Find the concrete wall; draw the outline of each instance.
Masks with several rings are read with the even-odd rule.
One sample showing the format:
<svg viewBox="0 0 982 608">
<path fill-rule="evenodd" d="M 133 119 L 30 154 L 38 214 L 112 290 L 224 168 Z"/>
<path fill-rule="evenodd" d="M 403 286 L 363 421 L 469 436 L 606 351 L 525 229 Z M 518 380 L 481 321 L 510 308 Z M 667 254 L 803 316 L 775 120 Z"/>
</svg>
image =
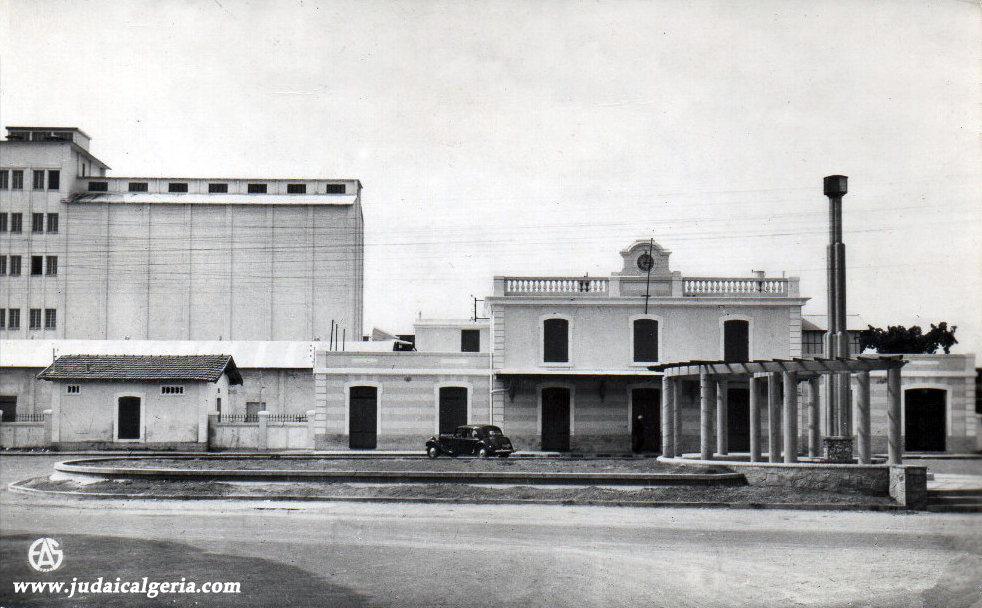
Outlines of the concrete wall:
<svg viewBox="0 0 982 608">
<path fill-rule="evenodd" d="M 266 411 L 273 415 L 302 414 L 314 407 L 314 380 L 311 369 L 281 369 L 277 368 L 257 369 L 239 369 L 244 381 L 242 385 L 230 387 L 231 400 L 227 403 L 223 401 L 222 414 L 246 414 L 246 402 L 264 402 Z"/>
<path fill-rule="evenodd" d="M 13 448 L 23 448 L 46 447 L 49 443 L 44 422 L 0 422 L 0 448 L 8 449 Z"/>
<path fill-rule="evenodd" d="M 349 389 L 353 386 L 375 386 L 378 390 L 378 449 L 423 449 L 425 440 L 438 430 L 439 388 L 443 386 L 460 386 L 468 388 L 469 410 L 468 423 L 488 423 L 490 418 L 487 355 L 466 353 L 442 353 L 436 354 L 415 352 L 353 353 L 318 351 L 314 371 L 316 398 L 316 449 L 347 449 L 349 445 Z"/>
<path fill-rule="evenodd" d="M 36 374 L 41 372 L 43 368 L 1 368 L 0 373 L 0 395 L 7 396 L 15 396 L 17 400 L 17 414 L 40 414 L 51 407 L 53 384 L 49 382 L 36 380 Z"/>
<path fill-rule="evenodd" d="M 433 320 L 421 320 L 414 324 L 415 346 L 418 351 L 425 352 L 443 352 L 448 353 L 461 352 L 461 330 L 478 330 L 480 334 L 480 352 L 485 353 L 490 352 L 491 348 L 490 337 L 490 326 L 488 321 L 450 320 L 445 321 Z"/>
</svg>

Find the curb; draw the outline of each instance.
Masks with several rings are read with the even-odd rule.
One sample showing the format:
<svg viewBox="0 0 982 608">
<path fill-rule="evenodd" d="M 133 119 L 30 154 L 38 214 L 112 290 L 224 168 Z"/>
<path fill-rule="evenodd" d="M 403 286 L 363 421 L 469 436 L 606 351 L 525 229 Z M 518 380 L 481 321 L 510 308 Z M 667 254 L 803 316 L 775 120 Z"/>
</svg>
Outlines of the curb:
<svg viewBox="0 0 982 608">
<path fill-rule="evenodd" d="M 506 505 L 595 506 L 653 508 L 720 508 L 752 510 L 856 511 L 917 513 L 901 505 L 818 503 L 792 503 L 782 504 L 760 503 L 640 501 L 620 501 L 557 499 L 489 499 L 485 500 L 454 498 L 434 498 L 331 496 L 302 496 L 268 495 L 260 496 L 236 494 L 226 495 L 177 494 L 164 496 L 140 494 L 88 493 L 76 491 L 42 490 L 21 486 L 19 482 L 8 483 L 8 490 L 15 493 L 80 498 L 141 500 L 227 500 L 268 502 L 272 501 L 380 503 L 403 504 L 459 504 Z"/>
</svg>

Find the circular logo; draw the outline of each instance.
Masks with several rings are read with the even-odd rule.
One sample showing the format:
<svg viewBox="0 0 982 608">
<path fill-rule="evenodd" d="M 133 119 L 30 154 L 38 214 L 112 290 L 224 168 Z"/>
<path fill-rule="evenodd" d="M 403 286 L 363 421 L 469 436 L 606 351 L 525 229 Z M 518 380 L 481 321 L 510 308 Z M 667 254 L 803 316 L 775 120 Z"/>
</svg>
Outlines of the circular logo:
<svg viewBox="0 0 982 608">
<path fill-rule="evenodd" d="M 59 568 L 63 560 L 63 551 L 59 548 L 59 544 L 56 540 L 49 538 L 38 538 L 31 546 L 28 553 L 29 564 L 36 570 L 42 572 L 50 572 Z"/>
</svg>

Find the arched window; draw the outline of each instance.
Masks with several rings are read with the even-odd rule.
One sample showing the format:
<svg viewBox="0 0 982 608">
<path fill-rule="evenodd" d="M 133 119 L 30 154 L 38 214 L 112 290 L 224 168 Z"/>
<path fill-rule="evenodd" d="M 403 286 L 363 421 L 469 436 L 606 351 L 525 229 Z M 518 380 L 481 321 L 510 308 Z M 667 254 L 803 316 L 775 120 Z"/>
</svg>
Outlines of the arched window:
<svg viewBox="0 0 982 608">
<path fill-rule="evenodd" d="M 543 320 L 543 361 L 547 363 L 569 363 L 569 324 L 568 320 L 560 318 L 552 318 Z"/>
<path fill-rule="evenodd" d="M 749 322 L 745 320 L 728 320 L 723 323 L 724 360 L 728 362 L 741 361 L 748 361 L 750 353 L 749 342 Z"/>
<path fill-rule="evenodd" d="M 648 318 L 641 318 L 633 321 L 633 362 L 655 362 L 659 361 L 658 343 L 658 333 L 659 329 L 657 320 Z"/>
</svg>

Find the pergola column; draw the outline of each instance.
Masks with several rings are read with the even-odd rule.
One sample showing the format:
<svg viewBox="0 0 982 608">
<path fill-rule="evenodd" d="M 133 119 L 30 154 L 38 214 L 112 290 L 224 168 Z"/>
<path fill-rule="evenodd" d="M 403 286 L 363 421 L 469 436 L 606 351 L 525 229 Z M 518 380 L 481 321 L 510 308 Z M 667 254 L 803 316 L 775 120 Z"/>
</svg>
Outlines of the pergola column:
<svg viewBox="0 0 982 608">
<path fill-rule="evenodd" d="M 813 377 L 808 380 L 809 388 L 808 415 L 808 455 L 812 458 L 816 458 L 820 456 L 821 449 L 820 414 L 820 387 L 821 381 L 819 377 Z"/>
<path fill-rule="evenodd" d="M 716 381 L 716 425 L 717 447 L 717 453 L 721 455 L 728 455 L 728 382 L 725 378 Z"/>
<path fill-rule="evenodd" d="M 888 464 L 895 465 L 902 464 L 902 454 L 903 450 L 901 428 L 901 373 L 899 367 L 888 369 L 887 374 L 888 404 Z"/>
<path fill-rule="evenodd" d="M 707 372 L 701 370 L 700 375 L 700 455 L 703 460 L 711 460 L 713 456 L 713 446 L 712 442 L 713 426 L 713 408 L 715 400 L 714 390 L 716 384 Z"/>
<path fill-rule="evenodd" d="M 674 380 L 664 375 L 662 381 L 661 406 L 661 415 L 662 455 L 667 458 L 671 458 L 675 457 L 674 435 L 673 431 L 674 425 L 674 420 L 673 411 L 675 406 L 674 401 Z"/>
<path fill-rule="evenodd" d="M 673 405 L 672 419 L 673 427 L 673 443 L 677 456 L 681 457 L 683 454 L 683 447 L 682 424 L 681 389 L 682 381 L 674 378 L 671 384 L 671 389 Z"/>
<path fill-rule="evenodd" d="M 871 464 L 871 435 L 870 402 L 870 374 L 866 371 L 861 371 L 856 374 L 858 392 L 857 399 L 857 424 L 858 456 L 860 464 Z"/>
<path fill-rule="evenodd" d="M 798 406 L 797 373 L 786 371 L 783 374 L 783 402 L 784 408 L 783 415 L 784 463 L 797 463 L 798 423 Z"/>
<path fill-rule="evenodd" d="M 779 376 L 779 372 L 769 372 L 767 378 L 768 422 L 769 462 L 774 463 L 780 462 L 781 453 L 780 440 L 780 405 L 778 397 Z"/>
<path fill-rule="evenodd" d="M 749 378 L 749 403 L 750 435 L 750 456 L 751 462 L 761 462 L 761 441 L 760 432 L 761 428 L 760 419 L 760 399 L 761 383 L 756 375 Z"/>
</svg>

